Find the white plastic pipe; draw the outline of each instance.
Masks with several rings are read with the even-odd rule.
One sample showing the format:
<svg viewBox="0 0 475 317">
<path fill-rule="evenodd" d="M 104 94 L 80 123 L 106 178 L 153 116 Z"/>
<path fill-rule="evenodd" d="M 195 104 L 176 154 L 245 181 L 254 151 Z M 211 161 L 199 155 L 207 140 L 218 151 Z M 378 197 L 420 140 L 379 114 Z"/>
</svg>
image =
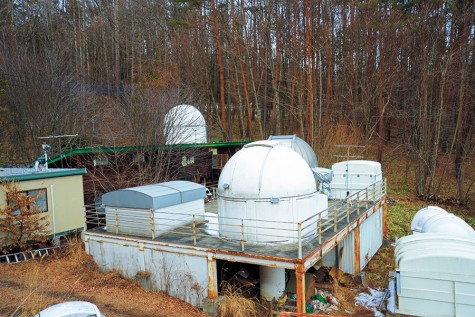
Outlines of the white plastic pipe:
<svg viewBox="0 0 475 317">
<path fill-rule="evenodd" d="M 285 290 L 285 269 L 283 268 L 261 266 L 259 267 L 260 283 L 260 291 L 261 297 L 269 301 L 275 299 L 279 299 L 283 294 Z"/>
<path fill-rule="evenodd" d="M 53 231 L 53 239 L 55 239 L 56 235 L 56 223 L 55 212 L 54 195 L 54 187 L 51 183 L 50 187 L 51 195 L 51 201 L 52 213 Z"/>
</svg>

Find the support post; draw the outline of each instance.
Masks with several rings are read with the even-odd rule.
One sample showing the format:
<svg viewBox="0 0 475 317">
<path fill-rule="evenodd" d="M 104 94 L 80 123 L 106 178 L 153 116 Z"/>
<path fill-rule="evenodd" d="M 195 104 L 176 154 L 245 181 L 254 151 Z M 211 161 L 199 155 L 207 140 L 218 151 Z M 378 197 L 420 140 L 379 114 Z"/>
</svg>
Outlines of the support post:
<svg viewBox="0 0 475 317">
<path fill-rule="evenodd" d="M 212 254 L 208 254 L 207 256 L 208 276 L 208 298 L 213 299 L 217 299 L 218 297 L 217 284 L 217 278 L 216 263 L 214 259 L 213 258 Z"/>
<path fill-rule="evenodd" d="M 360 273 L 361 269 L 360 256 L 361 252 L 360 247 L 360 224 L 358 220 L 358 223 L 354 231 L 354 273 L 356 274 Z"/>
<path fill-rule="evenodd" d="M 305 301 L 305 295 L 306 297 L 305 290 L 306 289 L 305 282 L 305 274 L 304 265 L 302 264 L 296 264 L 295 268 L 296 284 L 296 303 L 297 313 L 303 314 L 306 312 L 305 309 L 306 304 Z"/>
<path fill-rule="evenodd" d="M 386 195 L 382 201 L 382 205 L 383 219 L 382 218 L 383 226 L 383 237 L 386 238 L 388 237 L 387 219 L 388 209 L 387 204 L 386 197 Z"/>
</svg>

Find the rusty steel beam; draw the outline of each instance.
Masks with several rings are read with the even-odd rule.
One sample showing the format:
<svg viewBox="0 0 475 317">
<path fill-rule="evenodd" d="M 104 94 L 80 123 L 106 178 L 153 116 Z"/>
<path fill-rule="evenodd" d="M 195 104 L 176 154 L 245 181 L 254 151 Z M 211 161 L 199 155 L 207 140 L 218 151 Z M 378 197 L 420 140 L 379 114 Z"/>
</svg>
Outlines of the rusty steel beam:
<svg viewBox="0 0 475 317">
<path fill-rule="evenodd" d="M 383 209 L 382 213 L 383 237 L 386 238 L 388 237 L 388 229 L 387 225 L 388 209 L 386 198 L 385 196 L 382 201 Z"/>
<path fill-rule="evenodd" d="M 208 275 L 208 298 L 213 299 L 217 299 L 218 297 L 217 281 L 216 262 L 210 253 L 207 257 Z"/>
<path fill-rule="evenodd" d="M 303 264 L 298 264 L 295 266 L 296 286 L 296 303 L 297 313 L 305 313 L 306 302 L 305 301 L 305 272 L 306 272 Z"/>
<path fill-rule="evenodd" d="M 358 226 L 355 228 L 354 235 L 354 272 L 355 274 L 360 273 L 361 269 L 360 256 L 361 252 L 360 249 L 360 226 Z"/>
<path fill-rule="evenodd" d="M 293 265 L 301 262 L 301 259 L 295 258 L 288 258 L 264 254 L 249 253 L 241 251 L 228 250 L 222 249 L 209 249 L 206 251 L 213 253 L 224 255 L 228 255 L 238 257 L 250 257 L 253 259 L 260 259 L 265 261 L 278 262 L 287 263 L 291 264 L 290 267 L 293 267 Z M 277 264 L 273 265 L 270 263 L 266 263 L 265 266 L 278 266 Z M 285 265 L 285 267 L 289 267 L 289 265 Z"/>
</svg>

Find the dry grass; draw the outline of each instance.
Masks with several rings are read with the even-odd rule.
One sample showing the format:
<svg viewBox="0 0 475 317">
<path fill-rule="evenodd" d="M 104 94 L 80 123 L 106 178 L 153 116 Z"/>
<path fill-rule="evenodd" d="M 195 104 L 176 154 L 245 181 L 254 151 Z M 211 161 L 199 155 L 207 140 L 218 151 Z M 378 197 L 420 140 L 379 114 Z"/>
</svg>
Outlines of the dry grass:
<svg viewBox="0 0 475 317">
<path fill-rule="evenodd" d="M 13 265 L 7 264 L 0 264 L 0 292 L 3 298 L 0 307 L 0 316 L 29 316 L 48 306 L 65 301 L 78 300 L 94 302 L 106 316 L 145 316 L 205 316 L 192 306 L 178 299 L 166 295 L 160 292 L 147 292 L 134 280 L 125 278 L 116 272 L 101 273 L 90 257 L 83 251 L 81 241 L 72 241 L 70 247 L 65 248 L 63 252 L 46 258 L 41 261 L 35 260 Z"/>
<path fill-rule="evenodd" d="M 254 317 L 259 316 L 260 306 L 254 299 L 250 299 L 243 296 L 243 292 L 238 288 L 230 284 L 224 284 L 222 290 L 222 295 L 219 300 L 217 309 L 219 313 L 220 317 Z"/>
<path fill-rule="evenodd" d="M 354 297 L 364 289 L 354 289 L 346 287 L 341 286 L 335 278 L 333 281 L 333 295 L 337 298 L 338 302 L 338 314 L 343 315 L 349 314 L 351 316 L 367 317 L 374 316 L 374 312 L 371 311 L 360 305 L 355 305 Z"/>
</svg>

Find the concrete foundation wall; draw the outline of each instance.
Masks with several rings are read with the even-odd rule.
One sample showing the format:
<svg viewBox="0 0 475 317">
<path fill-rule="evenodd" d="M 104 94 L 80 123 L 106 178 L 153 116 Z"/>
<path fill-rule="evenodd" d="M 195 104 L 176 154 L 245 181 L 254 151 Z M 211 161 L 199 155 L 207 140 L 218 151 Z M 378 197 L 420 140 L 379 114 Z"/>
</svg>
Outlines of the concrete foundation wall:
<svg viewBox="0 0 475 317">
<path fill-rule="evenodd" d="M 208 297 L 208 264 L 206 254 L 202 256 L 186 254 L 182 254 L 178 252 L 171 252 L 160 250 L 160 246 L 155 246 L 151 243 L 144 244 L 140 242 L 115 240 L 111 238 L 104 239 L 99 237 L 86 235 L 86 251 L 92 256 L 99 266 L 101 271 L 117 270 L 122 274 L 130 278 L 136 278 L 138 272 L 142 280 L 147 279 L 146 284 L 149 285 L 151 290 L 162 291 L 170 295 L 181 299 L 195 306 L 201 307 L 203 298 Z M 144 277 L 143 272 L 150 273 L 149 277 Z"/>
</svg>

